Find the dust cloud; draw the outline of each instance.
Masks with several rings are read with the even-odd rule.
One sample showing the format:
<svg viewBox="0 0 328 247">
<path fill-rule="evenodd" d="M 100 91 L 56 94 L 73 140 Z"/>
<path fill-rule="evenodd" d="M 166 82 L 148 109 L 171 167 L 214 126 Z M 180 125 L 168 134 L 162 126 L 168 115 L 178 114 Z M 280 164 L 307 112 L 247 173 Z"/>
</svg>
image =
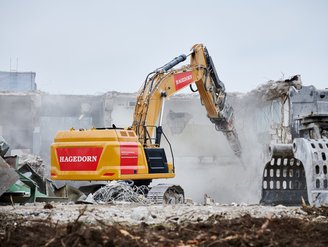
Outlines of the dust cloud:
<svg viewBox="0 0 328 247">
<path fill-rule="evenodd" d="M 245 96 L 238 95 L 229 97 L 230 102 L 234 100 L 233 105 L 235 112 L 235 122 L 236 128 L 242 147 L 242 155 L 241 159 L 235 156 L 223 134 L 215 130 L 215 127 L 206 117 L 205 109 L 203 114 L 193 114 L 193 122 L 186 127 L 183 134 L 178 135 L 168 134 L 172 144 L 175 156 L 176 179 L 161 181 L 167 183 L 173 183 L 181 185 L 184 189 L 187 197 L 197 202 L 203 203 L 204 193 L 211 197 L 217 202 L 224 203 L 240 202 L 251 203 L 258 203 L 260 198 L 261 179 L 264 166 L 261 160 L 263 149 L 263 145 L 260 144 L 258 138 L 260 134 L 256 126 L 254 113 L 258 112 L 257 104 L 252 102 L 246 106 L 243 104 Z M 169 152 L 166 156 L 170 157 Z"/>
<path fill-rule="evenodd" d="M 234 93 L 228 94 L 228 102 L 234 107 L 235 125 L 242 147 L 242 155 L 240 159 L 234 155 L 224 135 L 214 130 L 214 127 L 206 117 L 205 109 L 198 105 L 187 103 L 189 107 L 173 104 L 168 106 L 177 111 L 190 111 L 192 118 L 180 135 L 169 134 L 175 155 L 176 178 L 162 182 L 180 184 L 185 190 L 186 197 L 202 204 L 205 193 L 219 203 L 239 203 L 256 204 L 260 201 L 263 170 L 267 160 L 267 153 L 268 147 L 274 135 L 274 126 L 281 124 L 281 103 L 280 98 L 286 96 L 290 86 L 300 86 L 301 82 L 299 75 L 287 80 L 270 81 L 257 87 L 257 88 L 246 94 Z"/>
<path fill-rule="evenodd" d="M 265 162 L 265 151 L 270 143 L 272 135 L 272 125 L 280 122 L 280 104 L 271 97 L 273 92 L 279 95 L 286 92 L 291 84 L 278 84 L 285 87 L 279 87 L 272 81 L 247 94 L 232 93 L 228 95 L 228 103 L 233 106 L 235 115 L 235 125 L 242 147 L 242 155 L 241 159 L 235 156 L 223 134 L 215 130 L 215 127 L 206 116 L 206 112 L 200 102 L 198 94 L 188 95 L 177 95 L 166 102 L 163 129 L 172 145 L 174 155 L 176 178 L 168 180 L 154 180 L 153 184 L 164 182 L 178 184 L 184 188 L 186 196 L 197 202 L 202 202 L 205 193 L 220 203 L 258 203 L 260 199 L 262 174 Z M 46 172 L 49 176 L 49 148 L 52 142 L 56 131 L 72 128 L 87 128 L 108 126 L 113 123 L 118 124 L 120 128 L 130 126 L 134 110 L 135 94 L 122 94 L 118 93 L 99 96 L 82 96 L 35 94 L 17 95 L 1 94 L 0 114 L 1 118 L 0 133 L 6 139 L 13 149 L 26 149 L 41 156 L 45 162 Z M 161 145 L 165 148 L 168 159 L 172 160 L 169 147 L 164 138 Z M 263 97 L 263 95 L 270 95 L 270 99 Z"/>
</svg>

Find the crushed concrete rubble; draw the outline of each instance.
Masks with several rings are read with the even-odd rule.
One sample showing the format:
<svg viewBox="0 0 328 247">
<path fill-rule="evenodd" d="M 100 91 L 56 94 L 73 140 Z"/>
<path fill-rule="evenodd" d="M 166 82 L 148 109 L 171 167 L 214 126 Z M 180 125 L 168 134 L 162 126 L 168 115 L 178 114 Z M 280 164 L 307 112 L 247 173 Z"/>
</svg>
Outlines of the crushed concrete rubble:
<svg viewBox="0 0 328 247">
<path fill-rule="evenodd" d="M 328 207 L 315 208 L 305 205 L 298 207 L 248 205 L 244 203 L 219 204 L 208 194 L 204 195 L 204 205 L 195 204 L 190 199 L 187 204 L 173 205 L 157 205 L 145 196 L 148 190 L 145 186 L 137 187 L 125 182 L 111 181 L 96 191 L 85 196 L 81 191 L 67 185 L 57 189 L 51 184 L 53 198 L 47 197 L 46 202 L 26 203 L 22 205 L 14 204 L 0 207 L 0 246 L 118 246 L 328 246 L 328 241 L 322 237 L 328 235 Z M 301 77 L 297 75 L 286 80 L 270 81 L 245 95 L 245 101 L 256 99 L 263 101 L 284 100 L 291 86 L 301 87 Z M 29 169 L 34 170 L 43 182 L 45 167 L 42 161 L 38 156 L 28 155 L 22 155 L 19 160 L 19 166 L 23 174 L 31 173 Z M 190 115 L 173 112 L 171 116 L 173 120 L 179 119 L 181 124 L 174 126 L 179 131 L 171 133 L 177 134 L 183 130 L 190 119 Z M 55 202 L 50 200 L 57 197 L 68 199 L 72 202 Z M 90 205 L 73 204 L 82 197 L 81 201 Z M 36 182 L 31 175 L 29 178 Z"/>
<path fill-rule="evenodd" d="M 323 236 L 328 235 L 328 221 L 326 216 L 309 215 L 300 208 L 279 206 L 273 207 L 241 204 L 225 205 L 214 204 L 210 206 L 188 205 L 154 205 L 146 206 L 133 203 L 120 203 L 101 205 L 83 205 L 56 203 L 41 203 L 0 207 L 0 247 L 5 246 L 173 246 L 312 246 L 327 246 L 328 242 Z"/>
<path fill-rule="evenodd" d="M 5 156 L 10 149 L 9 145 L 1 135 L 0 138 L 0 204 L 27 203 L 46 201 L 50 200 L 63 201 L 76 201 L 85 194 L 70 185 L 65 185 L 59 188 L 50 180 L 46 178 L 45 170 L 45 166 L 41 157 L 36 155 L 22 152 L 22 150 L 15 150 L 16 155 L 9 156 Z"/>
<path fill-rule="evenodd" d="M 10 167 L 0 155 L 0 196 L 13 184 L 19 179 L 18 175 L 13 168 Z"/>
<path fill-rule="evenodd" d="M 289 89 L 293 86 L 298 89 L 300 88 L 302 84 L 301 77 L 300 75 L 295 75 L 288 79 L 282 80 L 276 80 L 278 81 L 271 80 L 266 83 L 260 85 L 255 89 L 249 92 L 246 96 L 258 98 L 262 100 L 267 101 L 284 98 L 287 96 Z"/>
<path fill-rule="evenodd" d="M 5 156 L 9 149 L 9 145 L 8 144 L 2 136 L 0 136 L 0 196 L 4 193 L 5 193 L 8 188 L 16 182 L 19 178 L 18 174 L 15 172 L 14 167 L 7 163 L 7 158 L 9 157 L 5 157 Z"/>
<path fill-rule="evenodd" d="M 138 224 L 142 221 L 148 224 L 158 224 L 168 222 L 182 223 L 183 222 L 195 222 L 204 221 L 214 215 L 218 215 L 223 218 L 228 219 L 237 218 L 247 214 L 257 218 L 266 217 L 270 215 L 275 218 L 288 217 L 302 218 L 307 214 L 298 207 L 293 207 L 277 206 L 273 207 L 254 205 L 246 205 L 242 206 L 236 205 L 221 205 L 217 204 L 209 206 L 193 205 L 149 205 L 147 206 L 124 202 L 126 203 L 120 203 L 101 205 L 81 205 L 58 203 L 51 203 L 52 209 L 44 209 L 44 203 L 28 204 L 21 206 L 4 206 L 0 207 L 0 213 L 13 214 L 25 218 L 23 219 L 43 220 L 51 218 L 52 222 L 67 223 L 72 222 L 78 217 L 80 210 L 86 207 L 85 213 L 81 216 L 81 220 L 91 223 L 96 223 L 98 219 L 104 221 L 108 224 L 120 223 L 131 224 Z"/>
<path fill-rule="evenodd" d="M 36 155 L 30 154 L 21 154 L 23 155 L 19 155 L 19 158 L 18 163 L 19 167 L 26 165 L 29 165 L 34 171 L 37 174 L 42 178 L 46 177 L 45 176 L 45 166 L 41 157 Z"/>
</svg>

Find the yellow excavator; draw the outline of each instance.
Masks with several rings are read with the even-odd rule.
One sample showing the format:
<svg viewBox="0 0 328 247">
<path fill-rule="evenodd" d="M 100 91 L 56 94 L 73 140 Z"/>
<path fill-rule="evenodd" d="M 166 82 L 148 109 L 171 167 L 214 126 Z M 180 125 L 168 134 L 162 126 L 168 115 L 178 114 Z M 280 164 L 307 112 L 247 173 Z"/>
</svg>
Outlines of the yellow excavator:
<svg viewBox="0 0 328 247">
<path fill-rule="evenodd" d="M 127 128 L 118 128 L 114 125 L 110 128 L 95 128 L 88 130 L 77 130 L 59 131 L 54 138 L 54 142 L 51 146 L 51 179 L 56 180 L 100 180 L 104 181 L 115 180 L 133 180 L 136 185 L 149 185 L 153 179 L 170 178 L 175 177 L 174 160 L 171 145 L 169 145 L 172 156 L 172 162 L 167 161 L 165 150 L 160 146 L 162 136 L 168 141 L 163 131 L 162 124 L 165 100 L 188 85 L 195 92 L 199 92 L 201 102 L 207 111 L 207 116 L 214 125 L 216 129 L 223 132 L 235 154 L 239 157 L 241 156 L 241 146 L 234 125 L 233 108 L 226 103 L 226 94 L 224 85 L 218 77 L 215 67 L 206 47 L 201 44 L 195 44 L 188 55 L 180 55 L 168 63 L 148 74 L 138 94 L 134 114 L 133 124 Z M 158 202 L 171 203 L 182 203 L 184 199 L 184 192 L 180 186 L 163 184 L 152 187 L 147 196 Z M 174 70 L 176 65 L 186 60 L 190 55 L 190 63 Z M 196 84 L 197 90 L 192 87 L 192 83 Z"/>
</svg>

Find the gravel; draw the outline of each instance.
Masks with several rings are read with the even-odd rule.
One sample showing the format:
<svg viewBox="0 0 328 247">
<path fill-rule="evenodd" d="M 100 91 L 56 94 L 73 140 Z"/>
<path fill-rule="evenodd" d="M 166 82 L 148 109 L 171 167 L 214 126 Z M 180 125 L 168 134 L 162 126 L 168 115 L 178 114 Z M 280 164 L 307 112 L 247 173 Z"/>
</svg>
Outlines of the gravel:
<svg viewBox="0 0 328 247">
<path fill-rule="evenodd" d="M 94 205 L 72 205 L 60 203 L 50 203 L 54 207 L 50 209 L 45 209 L 45 203 L 36 203 L 32 204 L 9 206 L 0 206 L 0 213 L 9 214 L 16 217 L 20 217 L 27 220 L 50 220 L 53 222 L 63 224 L 75 221 L 79 216 L 82 209 L 87 208 L 79 219 L 87 223 L 94 223 L 101 221 L 107 224 L 121 223 L 126 224 L 138 224 L 142 222 L 149 224 L 157 224 L 166 223 L 198 222 L 205 221 L 212 216 L 218 216 L 224 219 L 232 219 L 241 217 L 245 215 L 249 215 L 255 218 L 263 218 L 267 217 L 278 218 L 285 217 L 302 218 L 308 215 L 298 207 L 287 207 L 279 205 L 274 207 L 269 206 L 237 204 L 229 205 L 225 205 L 215 204 L 206 206 L 198 205 L 151 205 L 147 206 L 129 203 Z"/>
</svg>

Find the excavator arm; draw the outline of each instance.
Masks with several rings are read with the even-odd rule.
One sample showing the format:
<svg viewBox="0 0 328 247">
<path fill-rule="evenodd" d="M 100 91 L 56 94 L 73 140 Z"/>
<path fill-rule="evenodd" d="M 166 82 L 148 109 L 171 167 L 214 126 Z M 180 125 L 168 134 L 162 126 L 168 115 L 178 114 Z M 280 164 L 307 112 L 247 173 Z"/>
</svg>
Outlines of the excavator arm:
<svg viewBox="0 0 328 247">
<path fill-rule="evenodd" d="M 198 91 L 200 96 L 201 102 L 204 107 L 211 122 L 215 124 L 216 129 L 223 132 L 235 154 L 239 157 L 241 156 L 241 146 L 233 122 L 233 108 L 226 103 L 226 95 L 224 85 L 218 76 L 213 62 L 206 48 L 201 44 L 197 44 L 192 47 L 191 53 L 188 55 L 181 55 L 175 58 L 170 62 L 150 73 L 147 77 L 144 84 L 139 92 L 135 109 L 133 123 L 131 127 L 136 133 L 141 143 L 144 147 L 159 146 L 162 132 L 162 122 L 165 103 L 165 99 L 173 95 L 185 87 L 190 86 L 193 91 Z M 186 60 L 188 56 L 190 56 L 190 63 L 179 68 L 173 68 L 178 64 Z M 192 82 L 196 84 L 197 90 L 193 90 L 191 86 Z M 156 132 L 155 138 L 152 138 L 155 130 Z"/>
</svg>

